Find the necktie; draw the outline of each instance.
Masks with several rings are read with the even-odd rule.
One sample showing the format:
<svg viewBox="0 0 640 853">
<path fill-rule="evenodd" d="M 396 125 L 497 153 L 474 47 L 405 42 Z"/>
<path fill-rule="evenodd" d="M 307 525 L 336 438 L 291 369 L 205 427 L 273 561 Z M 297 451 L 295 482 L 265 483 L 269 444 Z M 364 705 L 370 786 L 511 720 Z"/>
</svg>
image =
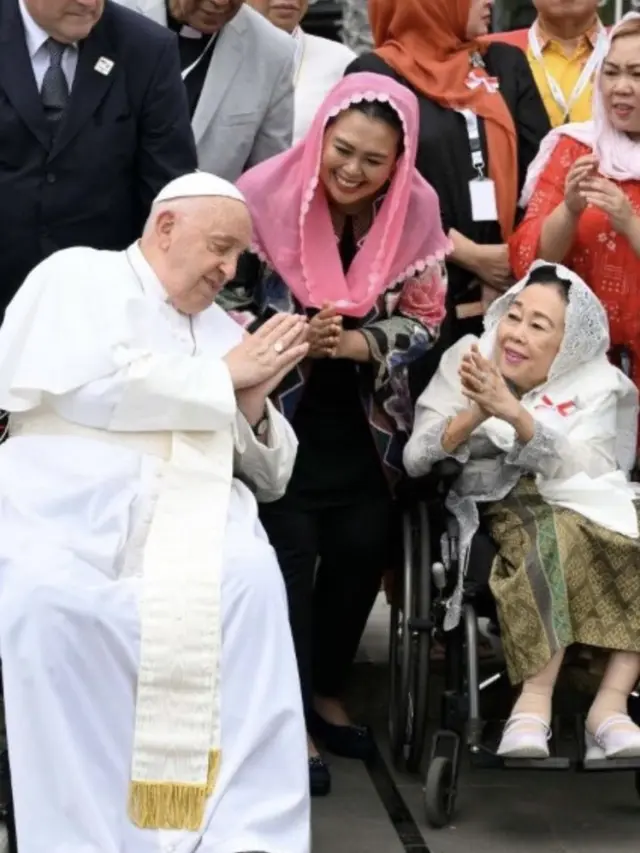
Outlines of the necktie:
<svg viewBox="0 0 640 853">
<path fill-rule="evenodd" d="M 41 98 L 45 113 L 52 125 L 57 125 L 63 114 L 69 99 L 69 86 L 61 64 L 66 45 L 49 38 L 45 44 L 50 56 L 50 62 L 43 79 L 41 90 Z"/>
</svg>

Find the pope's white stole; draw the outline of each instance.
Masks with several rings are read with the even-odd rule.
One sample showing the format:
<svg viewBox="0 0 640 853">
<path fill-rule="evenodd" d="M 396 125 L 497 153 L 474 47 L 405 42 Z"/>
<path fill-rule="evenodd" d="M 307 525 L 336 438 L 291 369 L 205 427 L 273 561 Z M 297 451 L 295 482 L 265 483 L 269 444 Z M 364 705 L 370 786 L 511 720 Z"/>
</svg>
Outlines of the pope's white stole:
<svg viewBox="0 0 640 853">
<path fill-rule="evenodd" d="M 172 433 L 172 452 L 162 472 L 162 480 L 143 555 L 142 634 L 129 812 L 132 821 L 141 828 L 198 830 L 203 822 L 207 799 L 213 791 L 221 759 L 220 702 L 220 672 L 222 636 L 221 587 L 224 539 L 233 473 L 234 427 L 213 433 Z"/>
</svg>

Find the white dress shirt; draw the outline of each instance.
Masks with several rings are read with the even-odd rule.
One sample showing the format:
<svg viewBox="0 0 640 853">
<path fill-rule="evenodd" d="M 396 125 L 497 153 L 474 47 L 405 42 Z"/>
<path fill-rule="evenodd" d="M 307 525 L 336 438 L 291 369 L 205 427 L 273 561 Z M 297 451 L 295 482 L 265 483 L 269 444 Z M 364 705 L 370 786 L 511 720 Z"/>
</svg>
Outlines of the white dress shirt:
<svg viewBox="0 0 640 853">
<path fill-rule="evenodd" d="M 40 91 L 44 76 L 50 64 L 50 56 L 45 44 L 50 37 L 34 20 L 28 11 L 23 0 L 18 0 L 25 31 L 27 48 L 32 65 L 38 90 Z M 62 59 L 62 68 L 71 91 L 75 75 L 78 58 L 78 49 L 76 44 L 70 44 L 64 51 Z"/>
</svg>

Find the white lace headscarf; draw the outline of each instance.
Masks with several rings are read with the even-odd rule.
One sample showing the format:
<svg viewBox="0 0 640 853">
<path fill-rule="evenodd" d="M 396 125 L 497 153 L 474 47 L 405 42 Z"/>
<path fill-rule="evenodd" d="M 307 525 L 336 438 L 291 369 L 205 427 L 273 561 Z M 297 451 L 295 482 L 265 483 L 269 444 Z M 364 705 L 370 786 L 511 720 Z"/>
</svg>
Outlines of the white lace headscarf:
<svg viewBox="0 0 640 853">
<path fill-rule="evenodd" d="M 492 303 L 485 316 L 483 341 L 489 337 L 494 345 L 499 324 L 519 294 L 527 287 L 533 274 L 537 269 L 555 267 L 558 278 L 570 284 L 566 309 L 564 336 L 558 353 L 552 364 L 547 381 L 549 383 L 594 360 L 599 359 L 606 355 L 610 347 L 609 324 L 604 306 L 580 277 L 562 265 L 553 264 L 540 260 L 533 263 L 525 277 Z"/>
<path fill-rule="evenodd" d="M 533 410 L 543 395 L 554 401 L 584 399 L 586 389 L 590 398 L 594 398 L 610 389 L 619 389 L 618 431 L 616 457 L 621 468 L 628 472 L 635 462 L 637 421 L 637 392 L 634 385 L 617 368 L 610 364 L 607 356 L 610 346 L 609 325 L 605 309 L 597 297 L 579 276 L 560 264 L 550 264 L 545 261 L 535 261 L 526 276 L 490 306 L 485 317 L 485 331 L 478 346 L 486 357 L 492 357 L 495 349 L 498 326 L 516 298 L 529 283 L 533 273 L 541 267 L 554 267 L 559 279 L 570 284 L 566 309 L 564 335 L 559 351 L 552 364 L 546 381 L 523 397 L 522 402 L 526 409 Z M 492 418 L 486 431 L 503 433 L 505 424 Z"/>
</svg>

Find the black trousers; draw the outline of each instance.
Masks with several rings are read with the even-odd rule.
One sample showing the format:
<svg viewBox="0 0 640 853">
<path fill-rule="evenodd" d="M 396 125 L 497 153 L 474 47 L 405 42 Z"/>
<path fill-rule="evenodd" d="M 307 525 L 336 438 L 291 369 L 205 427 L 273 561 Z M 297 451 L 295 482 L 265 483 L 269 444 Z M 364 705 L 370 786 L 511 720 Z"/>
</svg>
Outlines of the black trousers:
<svg viewBox="0 0 640 853">
<path fill-rule="evenodd" d="M 313 695 L 337 698 L 343 693 L 358 646 L 379 589 L 384 572 L 389 568 L 393 553 L 392 546 L 396 529 L 393 503 L 385 493 L 377 492 L 347 505 L 306 510 L 295 497 L 288 495 L 274 503 L 261 505 L 260 512 L 263 524 L 278 558 L 287 589 L 291 626 L 298 662 L 305 714 L 312 709 Z"/>
</svg>

